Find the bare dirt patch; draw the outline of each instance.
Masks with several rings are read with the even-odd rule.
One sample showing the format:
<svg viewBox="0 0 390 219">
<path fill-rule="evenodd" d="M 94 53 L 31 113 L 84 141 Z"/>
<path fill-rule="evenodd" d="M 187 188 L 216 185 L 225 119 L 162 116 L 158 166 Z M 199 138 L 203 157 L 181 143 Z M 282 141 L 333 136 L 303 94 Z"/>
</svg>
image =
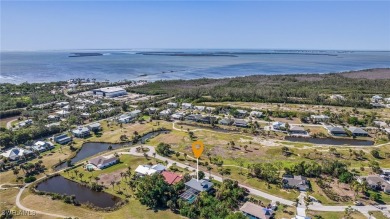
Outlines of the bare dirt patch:
<svg viewBox="0 0 390 219">
<path fill-rule="evenodd" d="M 121 181 L 121 177 L 120 174 L 122 171 L 123 170 L 120 170 L 109 173 L 106 173 L 99 175 L 99 179 L 100 178 L 98 182 L 106 186 L 110 186 L 110 184 L 112 181 L 116 182 Z"/>
<path fill-rule="evenodd" d="M 371 69 L 356 71 L 351 72 L 341 73 L 342 76 L 349 78 L 361 78 L 374 80 L 377 79 L 390 79 L 390 68 L 379 68 L 375 69 Z"/>
</svg>

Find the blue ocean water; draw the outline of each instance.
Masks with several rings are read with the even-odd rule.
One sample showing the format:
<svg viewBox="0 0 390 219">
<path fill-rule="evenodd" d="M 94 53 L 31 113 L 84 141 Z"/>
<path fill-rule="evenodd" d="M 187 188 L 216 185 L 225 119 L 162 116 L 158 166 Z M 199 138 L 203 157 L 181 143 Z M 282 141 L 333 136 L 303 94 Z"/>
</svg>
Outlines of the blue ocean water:
<svg viewBox="0 0 390 219">
<path fill-rule="evenodd" d="M 157 80 L 207 78 L 218 78 L 260 74 L 324 73 L 336 72 L 374 68 L 390 68 L 390 52 L 334 51 L 296 51 L 256 50 L 165 50 L 160 53 L 144 53 L 140 50 L 107 50 L 79 51 L 1 52 L 0 83 L 44 82 L 64 80 L 75 78 L 94 78 L 99 81 L 104 80 L 116 81 L 123 80 L 144 80 L 153 81 Z M 103 56 L 68 57 L 74 52 L 102 52 Z"/>
</svg>

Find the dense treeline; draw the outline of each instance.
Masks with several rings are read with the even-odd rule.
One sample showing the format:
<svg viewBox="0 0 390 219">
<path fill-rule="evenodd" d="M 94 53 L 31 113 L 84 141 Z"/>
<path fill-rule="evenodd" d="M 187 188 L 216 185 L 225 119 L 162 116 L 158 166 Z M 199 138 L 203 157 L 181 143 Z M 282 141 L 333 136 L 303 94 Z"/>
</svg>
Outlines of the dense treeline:
<svg viewBox="0 0 390 219">
<path fill-rule="evenodd" d="M 10 130 L 7 130 L 0 132 L 0 146 L 5 147 L 7 147 L 15 145 L 23 144 L 32 139 L 35 139 L 48 136 L 65 131 L 67 127 L 61 126 L 52 126 L 48 127 L 41 125 L 38 126 L 34 125 L 29 127 L 15 130 L 14 131 Z"/>
<path fill-rule="evenodd" d="M 11 109 L 13 110 L 0 111 L 0 118 L 5 118 L 13 116 L 17 116 L 21 115 L 21 114 L 23 110 L 19 109 Z"/>
<path fill-rule="evenodd" d="M 65 95 L 60 92 L 52 93 L 50 92 L 54 89 L 57 89 L 65 83 L 63 82 L 54 82 L 52 83 L 32 83 L 34 84 L 27 83 L 23 83 L 18 85 L 6 83 L 4 84 L 0 84 L 0 100 L 1 104 L 0 107 L 0 111 L 31 106 L 33 105 L 51 102 L 66 99 Z"/>
<path fill-rule="evenodd" d="M 361 107 L 371 107 L 367 98 L 374 94 L 390 95 L 390 79 L 381 79 L 373 80 L 361 78 L 347 78 L 340 74 L 328 74 L 324 75 L 314 74 L 309 75 L 259 75 L 242 77 L 219 79 L 174 80 L 168 81 L 158 81 L 134 88 L 129 88 L 130 91 L 152 94 L 166 94 L 180 98 L 187 101 L 193 101 L 197 102 L 204 101 L 238 101 L 255 102 L 296 103 L 333 105 Z M 333 100 L 329 98 L 329 94 L 341 94 L 345 96 L 347 100 Z"/>
</svg>

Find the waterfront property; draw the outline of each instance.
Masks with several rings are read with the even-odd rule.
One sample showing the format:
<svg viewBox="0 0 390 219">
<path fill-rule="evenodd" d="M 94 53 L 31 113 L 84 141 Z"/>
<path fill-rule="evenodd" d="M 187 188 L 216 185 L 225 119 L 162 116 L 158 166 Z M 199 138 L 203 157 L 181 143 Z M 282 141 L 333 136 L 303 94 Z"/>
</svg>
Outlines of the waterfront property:
<svg viewBox="0 0 390 219">
<path fill-rule="evenodd" d="M 213 183 L 208 180 L 204 179 L 198 180 L 194 178 L 191 179 L 191 180 L 185 183 L 185 186 L 186 190 L 179 196 L 183 199 L 189 202 L 189 203 L 193 203 L 200 192 L 209 192 L 211 191 L 213 187 Z"/>
<path fill-rule="evenodd" d="M 72 141 L 72 138 L 70 137 L 66 134 L 58 134 L 60 135 L 55 135 L 53 138 L 54 141 L 59 144 L 63 144 L 61 145 L 68 143 Z"/>
<path fill-rule="evenodd" d="M 285 175 L 282 179 L 282 184 L 284 188 L 294 189 L 298 189 L 300 191 L 307 191 L 309 188 L 309 183 L 306 177 L 302 176 L 296 176 Z"/>
<path fill-rule="evenodd" d="M 360 136 L 365 137 L 369 136 L 368 132 L 367 132 L 361 128 L 357 127 L 351 127 L 347 129 L 350 131 L 351 131 L 353 137 L 354 136 Z"/>
<path fill-rule="evenodd" d="M 223 125 L 232 125 L 234 121 L 228 118 L 224 118 L 220 120 L 219 119 L 218 124 Z"/>
<path fill-rule="evenodd" d="M 90 130 L 86 127 L 79 127 L 73 130 L 72 131 L 73 136 L 77 137 L 78 138 L 84 138 L 90 136 Z"/>
<path fill-rule="evenodd" d="M 94 95 L 111 98 L 120 96 L 127 95 L 127 94 L 126 90 L 120 87 L 106 87 L 104 88 L 94 89 L 93 92 Z"/>
<path fill-rule="evenodd" d="M 259 205 L 257 205 L 251 202 L 245 202 L 245 203 L 240 209 L 241 212 L 246 216 L 251 219 L 269 219 L 273 218 L 273 210 L 271 209 L 265 208 Z"/>
<path fill-rule="evenodd" d="M 100 169 L 104 169 L 105 168 L 113 165 L 117 163 L 118 163 L 119 159 L 115 156 L 113 155 L 109 155 L 107 156 L 100 156 L 93 158 L 88 161 L 90 163 L 88 164 L 93 164 L 95 166 Z"/>
<path fill-rule="evenodd" d="M 347 132 L 341 127 L 335 126 L 326 126 L 325 128 L 327 129 L 329 134 L 336 136 L 347 136 Z"/>
<path fill-rule="evenodd" d="M 299 126 L 295 126 L 291 127 L 288 131 L 290 136 L 309 136 L 308 133 L 303 127 Z"/>
</svg>

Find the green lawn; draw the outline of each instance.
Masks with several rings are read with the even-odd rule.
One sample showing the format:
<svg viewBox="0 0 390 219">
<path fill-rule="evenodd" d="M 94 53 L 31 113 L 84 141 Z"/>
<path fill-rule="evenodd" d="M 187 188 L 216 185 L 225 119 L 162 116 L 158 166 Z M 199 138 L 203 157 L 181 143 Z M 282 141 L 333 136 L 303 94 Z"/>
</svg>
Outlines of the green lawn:
<svg viewBox="0 0 390 219">
<path fill-rule="evenodd" d="M 382 212 L 378 211 L 371 211 L 368 213 L 370 213 L 377 219 L 387 219 L 387 218 Z"/>
<path fill-rule="evenodd" d="M 344 212 L 326 212 L 314 211 L 308 210 L 310 211 L 306 211 L 306 215 L 312 218 L 317 215 L 317 216 L 321 216 L 324 219 L 340 219 L 344 217 Z M 352 218 L 357 219 L 366 219 L 366 217 L 362 214 L 359 212 L 355 212 L 351 214 Z"/>
</svg>

